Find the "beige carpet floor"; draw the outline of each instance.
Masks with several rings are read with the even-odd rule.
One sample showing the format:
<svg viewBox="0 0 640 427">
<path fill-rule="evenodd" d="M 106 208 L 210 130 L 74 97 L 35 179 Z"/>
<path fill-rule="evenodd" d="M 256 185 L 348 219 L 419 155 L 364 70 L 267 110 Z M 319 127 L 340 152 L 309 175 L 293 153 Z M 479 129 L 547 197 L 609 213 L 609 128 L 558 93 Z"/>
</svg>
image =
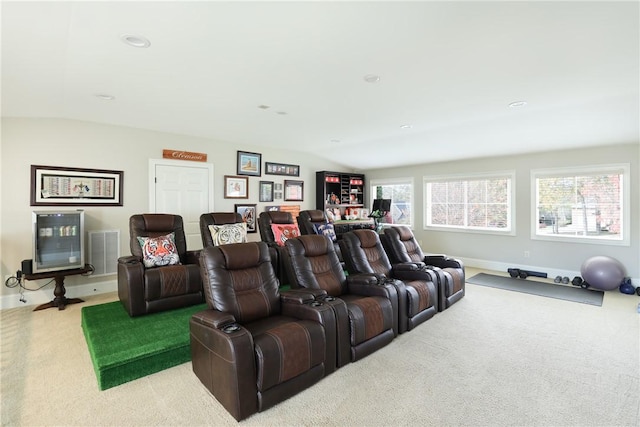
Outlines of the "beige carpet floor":
<svg viewBox="0 0 640 427">
<path fill-rule="evenodd" d="M 265 412 L 254 415 L 240 424 L 253 426 L 640 426 L 640 315 L 635 311 L 640 298 L 607 291 L 602 308 L 468 284 L 466 298 L 363 360 L 347 365 L 303 392 Z M 80 324 L 81 303 L 60 311 L 53 309 L 33 312 L 31 306 L 1 311 L 1 421 L 3 426 L 184 426 L 201 425 L 222 426 L 238 424 L 198 382 L 189 363 L 104 391 L 99 390 Z M 116 300 L 114 293 L 87 298 L 84 306 Z M 469 268 L 468 278 L 477 272 Z"/>
</svg>

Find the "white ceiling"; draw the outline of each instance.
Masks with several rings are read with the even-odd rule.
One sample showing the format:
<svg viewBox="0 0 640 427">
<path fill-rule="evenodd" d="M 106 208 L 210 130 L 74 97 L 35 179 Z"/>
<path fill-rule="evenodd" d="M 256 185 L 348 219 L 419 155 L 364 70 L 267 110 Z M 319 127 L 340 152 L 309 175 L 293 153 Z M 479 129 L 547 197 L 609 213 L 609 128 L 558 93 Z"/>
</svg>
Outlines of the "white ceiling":
<svg viewBox="0 0 640 427">
<path fill-rule="evenodd" d="M 83 120 L 209 138 L 215 143 L 292 149 L 330 158 L 356 170 L 466 158 L 599 145 L 639 142 L 639 2 L 265 2 L 2 2 L 2 115 L 8 117 L 51 117 Z M 148 49 L 133 48 L 120 41 L 123 34 L 143 35 L 152 42 Z M 527 100 L 526 107 L 509 108 L 509 102 Z M 381 78 L 374 84 L 363 81 L 369 73 Z M 94 94 L 113 94 L 113 101 L 100 100 Z"/>
</svg>

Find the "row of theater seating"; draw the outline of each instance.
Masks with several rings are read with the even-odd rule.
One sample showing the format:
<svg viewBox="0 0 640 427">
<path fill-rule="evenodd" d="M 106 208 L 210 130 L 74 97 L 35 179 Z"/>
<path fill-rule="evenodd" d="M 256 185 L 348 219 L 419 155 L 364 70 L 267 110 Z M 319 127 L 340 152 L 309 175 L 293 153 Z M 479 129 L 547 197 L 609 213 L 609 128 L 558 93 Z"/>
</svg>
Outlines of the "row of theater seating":
<svg viewBox="0 0 640 427">
<path fill-rule="evenodd" d="M 190 322 L 193 372 L 233 417 L 239 420 L 264 410 L 306 388 L 350 362 L 354 362 L 389 344 L 397 335 L 409 331 L 464 297 L 464 267 L 459 261 L 443 256 L 424 256 L 409 227 L 387 228 L 381 236 L 371 230 L 357 230 L 347 233 L 336 243 L 326 236 L 310 234 L 288 239 L 282 249 L 276 251 L 265 242 L 240 243 L 215 246 L 206 242 L 209 231 L 200 222 L 204 247 L 200 254 L 198 267 L 202 292 L 209 308 L 193 316 Z M 192 301 L 190 286 L 181 288 L 176 272 L 162 272 L 169 267 L 147 268 L 144 274 L 155 272 L 169 281 L 157 291 L 146 289 L 144 298 L 153 297 L 155 301 L 146 301 L 146 307 L 157 311 Z M 139 245 L 137 237 L 158 235 L 167 231 L 169 216 L 142 215 L 132 217 L 130 224 L 137 246 L 132 243 L 132 259 L 138 255 L 134 251 Z M 291 285 L 291 290 L 281 291 L 276 268 L 284 269 Z M 231 221 L 234 214 L 203 214 L 214 222 Z M 123 287 L 120 298 L 128 309 L 134 307 L 131 297 Z M 120 289 L 120 266 L 125 269 L 136 261 L 124 259 L 119 265 L 119 293 Z M 182 264 L 168 268 L 186 270 L 190 277 L 192 265 Z M 141 221 L 145 224 L 146 233 L 141 233 Z M 172 216 L 175 223 L 182 220 Z"/>
</svg>

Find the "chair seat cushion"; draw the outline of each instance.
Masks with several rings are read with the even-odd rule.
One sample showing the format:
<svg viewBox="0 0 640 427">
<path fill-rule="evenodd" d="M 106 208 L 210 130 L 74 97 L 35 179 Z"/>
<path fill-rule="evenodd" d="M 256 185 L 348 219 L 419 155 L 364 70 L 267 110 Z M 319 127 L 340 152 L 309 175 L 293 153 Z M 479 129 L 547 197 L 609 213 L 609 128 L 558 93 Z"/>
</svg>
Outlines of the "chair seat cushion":
<svg viewBox="0 0 640 427">
<path fill-rule="evenodd" d="M 137 239 L 141 246 L 143 263 L 147 268 L 159 266 L 173 265 L 180 264 L 180 257 L 175 242 L 175 235 L 173 232 L 166 235 L 155 237 L 142 237 L 138 236 Z"/>
<path fill-rule="evenodd" d="M 259 391 L 265 391 L 275 386 L 291 379 L 309 370 L 315 366 L 324 363 L 325 353 L 325 336 L 323 327 L 318 323 L 311 321 L 291 319 L 283 322 L 276 322 L 269 328 L 254 336 L 254 341 L 256 357 L 257 379 L 257 386 Z"/>
<path fill-rule="evenodd" d="M 195 264 L 188 264 L 186 265 L 176 265 L 157 268 L 151 268 L 146 271 L 144 276 L 145 284 L 145 301 L 152 301 L 201 292 L 202 288 L 199 266 Z"/>
<path fill-rule="evenodd" d="M 356 346 L 372 338 L 393 327 L 393 322 L 394 312 L 390 301 L 386 298 L 375 296 L 366 297 L 357 295 L 345 294 L 339 297 L 345 301 L 347 306 L 349 318 L 351 335 L 351 345 Z"/>
</svg>

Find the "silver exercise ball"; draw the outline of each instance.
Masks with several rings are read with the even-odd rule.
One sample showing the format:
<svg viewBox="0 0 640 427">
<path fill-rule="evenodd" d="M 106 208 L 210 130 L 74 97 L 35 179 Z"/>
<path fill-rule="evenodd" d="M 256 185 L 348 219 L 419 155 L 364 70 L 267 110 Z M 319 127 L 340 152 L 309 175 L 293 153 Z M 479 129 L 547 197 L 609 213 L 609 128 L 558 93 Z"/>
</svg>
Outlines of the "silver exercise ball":
<svg viewBox="0 0 640 427">
<path fill-rule="evenodd" d="M 625 276 L 625 267 L 621 262 L 613 258 L 606 256 L 595 256 L 585 260 L 581 267 L 581 276 L 589 285 L 595 288 L 603 290 L 613 290 L 618 288 L 622 282 Z"/>
</svg>

